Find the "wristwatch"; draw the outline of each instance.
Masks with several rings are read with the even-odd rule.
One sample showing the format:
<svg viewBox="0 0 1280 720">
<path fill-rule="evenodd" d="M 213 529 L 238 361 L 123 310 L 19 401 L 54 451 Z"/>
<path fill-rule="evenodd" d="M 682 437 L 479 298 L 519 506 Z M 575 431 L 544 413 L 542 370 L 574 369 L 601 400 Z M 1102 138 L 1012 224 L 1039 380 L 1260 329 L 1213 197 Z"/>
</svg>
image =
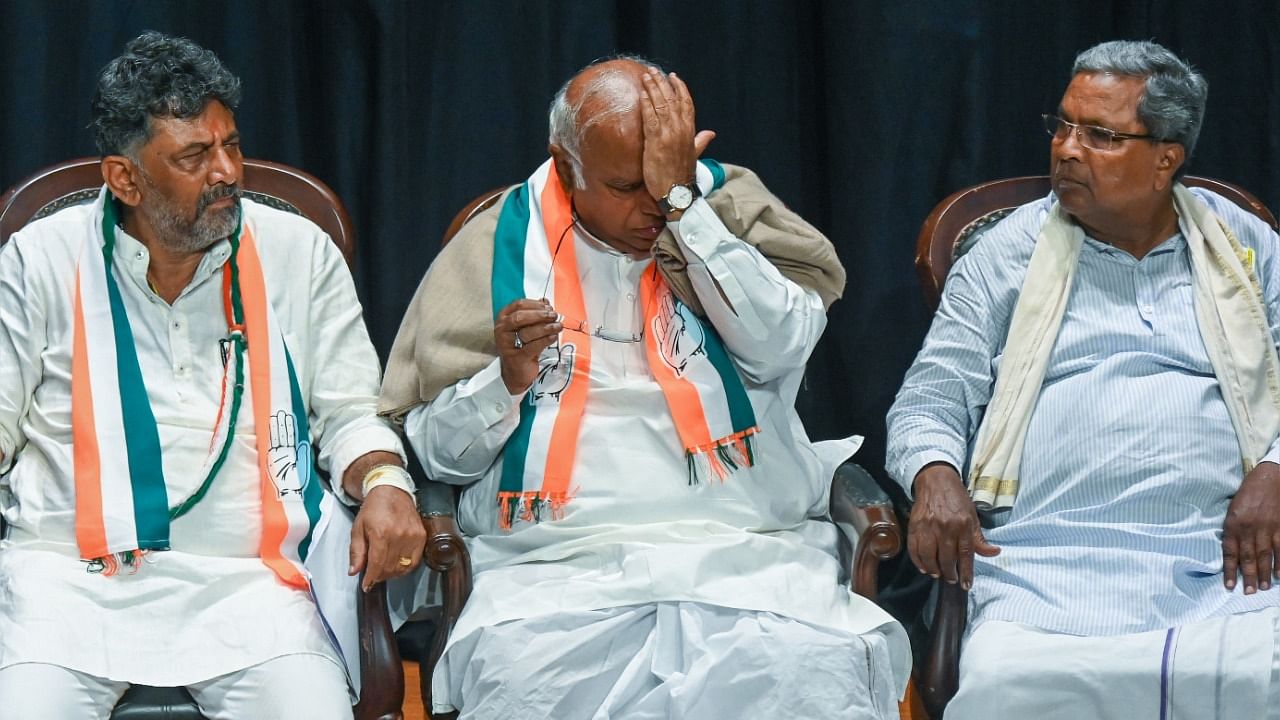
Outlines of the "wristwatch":
<svg viewBox="0 0 1280 720">
<path fill-rule="evenodd" d="M 665 197 L 661 198 L 657 201 L 658 206 L 665 216 L 676 212 L 681 212 L 688 209 L 697 198 L 701 196 L 701 191 L 695 181 L 685 184 L 673 184 Z"/>
</svg>

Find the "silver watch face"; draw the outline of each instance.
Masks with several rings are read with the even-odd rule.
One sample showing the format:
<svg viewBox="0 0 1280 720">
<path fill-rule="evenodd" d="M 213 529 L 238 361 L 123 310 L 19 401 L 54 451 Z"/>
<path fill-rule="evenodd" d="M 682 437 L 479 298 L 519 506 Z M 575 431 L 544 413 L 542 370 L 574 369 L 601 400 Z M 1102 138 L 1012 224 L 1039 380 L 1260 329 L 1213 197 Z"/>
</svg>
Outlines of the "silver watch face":
<svg viewBox="0 0 1280 720">
<path fill-rule="evenodd" d="M 687 185 L 674 185 L 670 190 L 667 197 L 668 204 L 675 210 L 684 210 L 691 206 L 694 198 L 692 191 Z"/>
</svg>

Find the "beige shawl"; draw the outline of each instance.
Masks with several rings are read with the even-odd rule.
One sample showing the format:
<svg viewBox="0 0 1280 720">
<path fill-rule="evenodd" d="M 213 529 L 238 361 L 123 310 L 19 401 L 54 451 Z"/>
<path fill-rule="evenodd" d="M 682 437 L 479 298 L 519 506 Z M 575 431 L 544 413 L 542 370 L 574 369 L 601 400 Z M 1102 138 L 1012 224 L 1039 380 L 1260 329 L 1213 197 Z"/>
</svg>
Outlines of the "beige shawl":
<svg viewBox="0 0 1280 720">
<path fill-rule="evenodd" d="M 1280 368 L 1251 254 L 1204 202 L 1179 184 L 1174 187 L 1174 201 L 1191 259 L 1197 321 L 1237 435 L 1246 474 L 1259 462 L 1280 430 Z M 1040 232 L 1012 318 L 1001 370 L 977 438 L 970 470 L 970 492 L 978 508 L 984 510 L 1010 508 L 1017 495 L 1024 439 L 1069 297 L 1084 233 L 1056 202 Z"/>
<path fill-rule="evenodd" d="M 494 206 L 472 218 L 439 253 L 416 291 L 392 347 L 382 387 L 378 412 L 400 422 L 413 406 L 432 401 L 441 390 L 480 371 L 497 356 L 493 335 L 493 315 L 490 280 L 493 258 L 493 235 L 509 189 Z M 785 277 L 818 294 L 827 308 L 841 295 L 846 278 L 831 242 L 772 195 L 754 173 L 738 166 L 724 165 L 726 180 L 706 200 L 732 234 L 758 249 Z M 701 317 L 706 315 L 686 273 L 687 261 L 669 228 L 658 237 L 654 249 L 655 262 L 675 295 Z"/>
</svg>

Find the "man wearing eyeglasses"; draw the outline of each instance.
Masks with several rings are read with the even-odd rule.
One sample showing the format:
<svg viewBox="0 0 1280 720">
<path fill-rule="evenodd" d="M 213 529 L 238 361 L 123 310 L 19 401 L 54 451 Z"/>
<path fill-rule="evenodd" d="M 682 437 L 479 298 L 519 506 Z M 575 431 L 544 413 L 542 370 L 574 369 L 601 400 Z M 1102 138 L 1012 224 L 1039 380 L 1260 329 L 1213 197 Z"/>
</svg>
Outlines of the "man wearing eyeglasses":
<svg viewBox="0 0 1280 720">
<path fill-rule="evenodd" d="M 741 168 L 698 159 L 713 134 L 695 131 L 693 100 L 680 77 L 633 57 L 592 64 L 564 85 L 551 105 L 549 160 L 490 210 L 469 222 L 433 263 L 396 340 L 383 389 L 383 408 L 407 413 L 405 431 L 433 479 L 465 485 L 458 518 L 472 553 L 475 587 L 434 676 L 434 712 L 458 708 L 465 717 L 647 718 L 894 717 L 910 661 L 901 627 L 876 607 L 838 584 L 831 524 L 823 519 L 832 470 L 853 448 L 819 457 L 792 407 L 806 361 L 825 324 L 825 309 L 842 291 L 844 274 L 829 242 Z"/>
<path fill-rule="evenodd" d="M 1280 269 L 1276 235 L 1266 224 L 1219 195 L 1180 184 L 1201 127 L 1208 84 L 1188 64 L 1153 42 L 1108 42 L 1079 54 L 1058 111 L 1044 118 L 1050 136 L 1052 194 L 1015 210 L 954 264 L 933 325 L 889 415 L 889 469 L 914 496 L 908 550 L 921 571 L 969 590 L 969 634 L 961 656 L 960 685 L 946 718 L 1279 717 L 1280 661 L 1276 632 L 1280 594 L 1272 580 L 1280 542 L 1280 368 L 1275 351 L 1280 328 Z"/>
</svg>

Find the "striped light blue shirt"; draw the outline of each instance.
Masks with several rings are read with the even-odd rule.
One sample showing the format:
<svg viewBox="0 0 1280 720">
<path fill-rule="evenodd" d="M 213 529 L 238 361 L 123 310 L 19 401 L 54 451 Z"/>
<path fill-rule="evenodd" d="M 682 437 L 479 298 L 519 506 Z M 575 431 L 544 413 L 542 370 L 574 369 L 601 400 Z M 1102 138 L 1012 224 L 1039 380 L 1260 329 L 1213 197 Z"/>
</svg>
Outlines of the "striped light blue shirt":
<svg viewBox="0 0 1280 720">
<path fill-rule="evenodd" d="M 1027 435 L 1021 469 L 1021 487 L 1013 508 L 983 519 L 987 538 L 1003 550 L 994 558 L 975 557 L 975 578 L 970 597 L 970 629 L 987 620 L 1005 620 L 1076 635 L 1112 635 L 1173 627 L 1213 616 L 1280 605 L 1280 584 L 1246 598 L 1241 581 L 1232 593 L 1223 588 L 1221 538 L 1227 507 L 1243 478 L 1239 446 L 1195 319 L 1190 259 L 1184 237 L 1177 233 L 1138 261 L 1126 252 L 1086 237 L 1071 293 Z M 993 228 L 951 269 L 937 316 L 888 416 L 888 469 L 909 492 L 916 473 L 929 462 L 945 461 L 962 470 L 998 373 L 1009 323 L 1039 230 L 1053 201 L 1053 195 L 1021 207 Z M 1245 246 L 1253 248 L 1274 338 L 1280 339 L 1280 266 L 1275 232 L 1222 196 L 1196 189 Z M 1264 458 L 1280 460 L 1280 442 Z"/>
</svg>

